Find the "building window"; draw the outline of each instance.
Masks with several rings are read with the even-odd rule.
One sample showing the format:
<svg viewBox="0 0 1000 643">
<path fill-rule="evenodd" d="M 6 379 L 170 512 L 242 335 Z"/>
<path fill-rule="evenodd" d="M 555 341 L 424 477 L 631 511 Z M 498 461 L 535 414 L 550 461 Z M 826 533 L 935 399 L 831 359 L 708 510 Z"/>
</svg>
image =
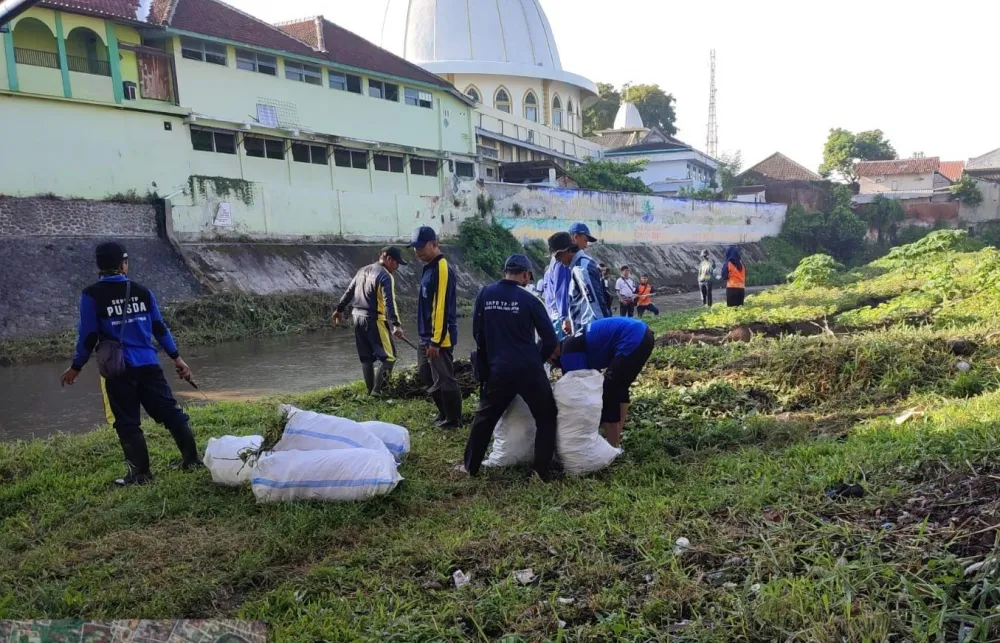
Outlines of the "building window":
<svg viewBox="0 0 1000 643">
<path fill-rule="evenodd" d="M 251 51 L 240 49 L 236 49 L 237 68 L 273 76 L 277 76 L 277 57 L 260 54 Z"/>
<path fill-rule="evenodd" d="M 508 93 L 504 88 L 499 88 L 494 97 L 494 106 L 497 110 L 512 114 L 512 109 L 510 97 Z"/>
<path fill-rule="evenodd" d="M 284 148 L 284 142 L 276 139 L 268 139 L 248 136 L 244 138 L 244 145 L 247 156 L 251 157 L 281 160 L 285 159 Z"/>
<path fill-rule="evenodd" d="M 537 99 L 533 91 L 529 90 L 524 97 L 524 117 L 528 120 L 534 122 L 538 122 L 538 108 Z"/>
<path fill-rule="evenodd" d="M 225 46 L 189 38 L 181 38 L 182 58 L 201 61 L 224 66 L 227 64 L 227 55 Z"/>
<path fill-rule="evenodd" d="M 486 172 L 487 178 L 492 179 L 496 178 L 495 177 L 495 168 L 491 167 L 487 167 Z"/>
<path fill-rule="evenodd" d="M 568 99 L 567 104 L 567 128 L 571 131 L 575 131 L 575 117 L 574 108 L 573 104 L 572 99 Z"/>
<path fill-rule="evenodd" d="M 320 146 L 310 145 L 303 143 L 292 143 L 292 157 L 295 162 L 316 164 L 321 165 L 328 165 L 327 150 L 326 146 Z"/>
<path fill-rule="evenodd" d="M 456 162 L 455 167 L 455 174 L 460 178 L 471 179 L 475 179 L 475 167 L 473 163 L 465 162 Z"/>
<path fill-rule="evenodd" d="M 399 86 L 394 84 L 369 79 L 369 96 L 376 98 L 382 98 L 391 101 L 398 102 L 399 98 Z"/>
<path fill-rule="evenodd" d="M 359 76 L 331 71 L 329 73 L 329 84 L 330 88 L 358 94 L 362 94 L 362 78 Z"/>
<path fill-rule="evenodd" d="M 193 148 L 198 151 L 214 152 L 225 154 L 236 154 L 236 138 L 235 134 L 202 129 L 198 128 L 191 128 L 191 136 Z"/>
<path fill-rule="evenodd" d="M 481 103 L 482 101 L 481 92 L 474 86 L 470 86 L 465 90 L 465 94 L 472 100 L 477 103 Z"/>
<path fill-rule="evenodd" d="M 403 157 L 382 154 L 374 155 L 374 170 L 379 171 L 397 173 L 404 173 L 404 161 Z"/>
<path fill-rule="evenodd" d="M 294 80 L 320 86 L 322 85 L 322 73 L 320 68 L 286 60 L 285 65 L 285 74 L 287 79 Z"/>
<path fill-rule="evenodd" d="M 405 95 L 405 102 L 407 105 L 416 106 L 424 108 L 432 108 L 433 102 L 432 96 L 429 92 L 408 88 L 406 88 L 404 93 Z"/>
<path fill-rule="evenodd" d="M 553 98 L 552 110 L 552 126 L 557 129 L 562 129 L 563 121 L 562 105 L 558 95 Z"/>
<path fill-rule="evenodd" d="M 335 149 L 334 154 L 335 165 L 339 167 L 359 169 L 367 170 L 367 152 L 359 151 L 355 151 L 344 149 Z"/>
<path fill-rule="evenodd" d="M 437 176 L 438 170 L 438 161 L 415 158 L 411 158 L 410 163 L 410 171 L 412 175 L 429 176 Z"/>
</svg>

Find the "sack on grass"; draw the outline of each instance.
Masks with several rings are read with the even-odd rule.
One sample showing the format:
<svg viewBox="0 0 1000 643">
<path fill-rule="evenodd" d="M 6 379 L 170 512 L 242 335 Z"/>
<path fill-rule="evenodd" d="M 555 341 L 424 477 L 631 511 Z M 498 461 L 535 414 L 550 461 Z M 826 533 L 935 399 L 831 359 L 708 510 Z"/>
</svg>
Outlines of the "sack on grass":
<svg viewBox="0 0 1000 643">
<path fill-rule="evenodd" d="M 299 409 L 289 405 L 281 405 L 280 409 L 288 418 L 281 438 L 274 447 L 272 451 L 353 449 L 359 448 L 385 452 L 391 455 L 384 443 L 369 430 L 354 420 Z"/>
<path fill-rule="evenodd" d="M 252 465 L 244 462 L 241 456 L 258 450 L 263 442 L 264 438 L 258 435 L 250 436 L 225 436 L 218 438 L 210 438 L 204 453 L 203 461 L 210 472 L 214 483 L 231 486 L 240 486 L 251 479 L 254 469 Z"/>
<path fill-rule="evenodd" d="M 394 458 L 384 448 L 378 451 L 357 448 L 335 450 L 277 451 L 264 455 L 258 460 L 252 481 L 253 492 L 258 502 L 317 500 L 324 501 L 356 501 L 389 494 L 402 479 L 397 470 Z"/>
<path fill-rule="evenodd" d="M 534 446 L 536 430 L 536 425 L 533 417 L 527 405 L 520 396 L 516 396 L 496 426 L 492 448 L 488 458 L 482 465 L 489 467 L 506 467 L 524 464 L 531 464 L 534 460 Z"/>
<path fill-rule="evenodd" d="M 401 461 L 404 456 L 410 451 L 410 438 L 409 431 L 405 428 L 401 426 L 385 422 L 377 421 L 366 421 L 359 424 L 365 428 L 382 441 L 385 446 L 395 457 L 397 461 Z"/>
<path fill-rule="evenodd" d="M 554 385 L 553 390 L 558 410 L 556 443 L 558 455 L 567 473 L 573 475 L 581 475 L 607 468 L 622 451 L 612 446 L 598 433 L 603 402 L 603 375 L 597 370 L 582 370 L 567 373 Z"/>
</svg>

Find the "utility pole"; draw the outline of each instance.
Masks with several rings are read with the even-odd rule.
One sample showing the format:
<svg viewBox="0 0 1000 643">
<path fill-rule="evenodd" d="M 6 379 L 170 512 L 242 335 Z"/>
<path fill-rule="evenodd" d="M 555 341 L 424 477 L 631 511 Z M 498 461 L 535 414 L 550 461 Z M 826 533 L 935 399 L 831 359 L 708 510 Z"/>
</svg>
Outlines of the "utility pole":
<svg viewBox="0 0 1000 643">
<path fill-rule="evenodd" d="M 718 150 L 718 134 L 717 115 L 715 74 L 716 68 L 716 53 L 713 48 L 710 53 L 710 96 L 706 148 L 707 154 L 713 158 L 717 158 Z"/>
</svg>

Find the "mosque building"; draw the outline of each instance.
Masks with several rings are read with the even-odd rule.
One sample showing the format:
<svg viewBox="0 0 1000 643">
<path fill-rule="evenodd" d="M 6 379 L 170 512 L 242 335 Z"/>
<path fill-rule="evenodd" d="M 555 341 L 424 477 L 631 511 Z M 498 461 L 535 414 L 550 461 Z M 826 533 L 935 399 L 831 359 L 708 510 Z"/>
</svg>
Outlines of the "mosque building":
<svg viewBox="0 0 1000 643">
<path fill-rule="evenodd" d="M 583 137 L 583 109 L 597 99 L 598 89 L 591 79 L 563 70 L 557 43 L 540 0 L 387 0 L 381 34 L 380 46 L 445 79 L 476 103 L 475 122 L 477 151 L 482 161 L 482 178 L 498 179 L 500 163 L 547 160 L 571 164 L 602 156 L 603 146 Z"/>
</svg>

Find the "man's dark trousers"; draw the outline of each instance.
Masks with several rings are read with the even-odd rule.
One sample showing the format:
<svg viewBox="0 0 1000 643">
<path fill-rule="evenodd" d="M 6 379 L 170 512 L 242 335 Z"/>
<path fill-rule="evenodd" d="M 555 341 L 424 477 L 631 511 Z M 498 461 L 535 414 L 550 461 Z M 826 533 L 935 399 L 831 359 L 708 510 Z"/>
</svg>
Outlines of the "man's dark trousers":
<svg viewBox="0 0 1000 643">
<path fill-rule="evenodd" d="M 536 424 L 534 469 L 543 478 L 547 477 L 555 449 L 557 409 L 550 383 L 541 364 L 527 372 L 503 373 L 491 377 L 480 399 L 465 451 L 464 464 L 470 475 L 476 475 L 480 468 L 496 425 L 516 396 L 520 395 L 530 410 Z"/>
<path fill-rule="evenodd" d="M 155 365 L 128 368 L 123 376 L 104 381 L 110 406 L 115 418 L 114 427 L 120 439 L 126 440 L 135 435 L 142 434 L 140 407 L 145 409 L 153 420 L 165 426 L 176 439 L 179 434 L 190 434 L 188 418 L 176 401 L 160 367 Z"/>
</svg>

